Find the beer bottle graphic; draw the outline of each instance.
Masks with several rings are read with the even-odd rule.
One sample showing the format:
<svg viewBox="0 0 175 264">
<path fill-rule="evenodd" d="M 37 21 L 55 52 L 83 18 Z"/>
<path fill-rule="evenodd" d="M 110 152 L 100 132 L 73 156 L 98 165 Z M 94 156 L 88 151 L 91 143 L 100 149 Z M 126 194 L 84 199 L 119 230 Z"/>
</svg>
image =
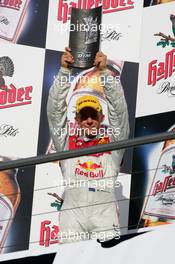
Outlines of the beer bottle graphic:
<svg viewBox="0 0 175 264">
<path fill-rule="evenodd" d="M 16 42 L 23 24 L 24 19 L 26 14 L 27 8 L 30 0 L 1 0 L 0 3 L 0 38 L 4 39 L 9 41 Z"/>
<path fill-rule="evenodd" d="M 144 227 L 153 226 L 171 223 L 171 222 L 175 221 L 175 139 L 169 139 L 164 142 L 163 146 L 153 180 L 150 189 L 148 196 L 146 198 L 144 209 L 143 209 L 141 218 L 144 223 Z M 175 132 L 175 124 L 167 131 Z"/>
<path fill-rule="evenodd" d="M 20 190 L 19 185 L 16 178 L 17 170 L 15 169 L 10 169 L 12 170 L 8 170 L 0 171 L 0 253 L 2 253 L 6 239 L 7 239 L 9 229 L 15 215 L 17 209 L 20 202 Z M 0 162 L 5 161 L 7 161 L 7 159 L 0 157 Z"/>
</svg>

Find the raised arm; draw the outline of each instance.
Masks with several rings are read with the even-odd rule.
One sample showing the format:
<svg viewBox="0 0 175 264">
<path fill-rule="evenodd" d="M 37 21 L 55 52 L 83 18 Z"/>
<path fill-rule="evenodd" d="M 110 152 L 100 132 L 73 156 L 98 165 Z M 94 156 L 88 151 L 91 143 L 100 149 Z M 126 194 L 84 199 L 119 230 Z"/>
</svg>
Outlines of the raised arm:
<svg viewBox="0 0 175 264">
<path fill-rule="evenodd" d="M 68 131 L 67 116 L 67 105 L 66 100 L 68 92 L 69 92 L 70 84 L 69 79 L 71 71 L 68 67 L 70 62 L 72 63 L 73 61 L 72 54 L 71 56 L 70 51 L 67 47 L 64 53 L 61 58 L 61 67 L 58 74 L 55 79 L 50 89 L 49 94 L 47 105 L 47 113 L 49 126 L 52 139 L 55 147 L 57 151 L 60 151 L 64 150 L 66 142 Z"/>
<path fill-rule="evenodd" d="M 108 70 L 104 70 L 100 73 L 104 81 L 106 100 L 107 100 L 108 112 L 108 116 L 111 129 L 112 127 L 113 135 L 113 140 L 117 141 L 127 139 L 129 135 L 129 128 L 128 111 L 127 104 L 125 98 L 123 89 L 121 84 L 120 79 L 116 79 L 116 78 L 112 76 Z"/>
<path fill-rule="evenodd" d="M 119 78 L 117 78 L 113 77 L 108 69 L 107 70 L 106 63 L 107 58 L 102 52 L 98 52 L 96 56 L 95 65 L 97 65 L 100 71 L 101 78 L 102 82 L 104 85 L 104 89 L 106 97 L 108 109 L 108 114 L 110 126 L 112 128 L 113 134 L 113 140 L 117 141 L 127 139 L 129 135 L 129 128 L 128 111 L 127 104 L 125 98 L 123 89 Z"/>
</svg>

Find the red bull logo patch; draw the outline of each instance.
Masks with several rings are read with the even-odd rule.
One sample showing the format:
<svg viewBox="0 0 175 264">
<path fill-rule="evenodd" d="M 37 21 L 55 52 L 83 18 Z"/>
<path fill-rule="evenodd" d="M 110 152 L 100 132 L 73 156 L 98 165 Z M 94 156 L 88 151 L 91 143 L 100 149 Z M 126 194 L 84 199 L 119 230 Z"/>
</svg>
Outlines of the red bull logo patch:
<svg viewBox="0 0 175 264">
<path fill-rule="evenodd" d="M 79 160 L 77 165 L 80 166 L 75 169 L 75 174 L 78 175 L 79 175 L 92 178 L 102 178 L 104 176 L 104 172 L 103 171 L 101 162 L 98 164 L 94 162 L 90 161 L 87 161 L 83 163 L 82 164 Z M 98 171 L 95 171 L 96 170 Z"/>
<path fill-rule="evenodd" d="M 91 161 L 89 161 L 82 163 L 78 162 L 78 165 L 82 168 L 88 171 L 94 170 L 100 168 L 102 168 L 101 161 L 100 164 L 95 163 Z"/>
</svg>

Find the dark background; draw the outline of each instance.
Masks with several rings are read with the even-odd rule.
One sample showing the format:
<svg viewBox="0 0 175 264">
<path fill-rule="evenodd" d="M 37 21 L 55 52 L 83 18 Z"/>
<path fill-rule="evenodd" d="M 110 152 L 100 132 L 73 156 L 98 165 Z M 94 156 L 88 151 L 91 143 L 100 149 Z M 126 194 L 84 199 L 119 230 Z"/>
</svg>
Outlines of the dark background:
<svg viewBox="0 0 175 264">
<path fill-rule="evenodd" d="M 37 264 L 41 263 L 46 264 L 46 263 L 48 264 L 52 264 L 55 256 L 55 254 L 44 254 L 46 255 L 31 257 L 18 259 L 7 261 L 0 262 L 3 264 Z"/>
<path fill-rule="evenodd" d="M 156 0 L 152 1 L 153 0 L 144 0 L 144 7 L 150 6 L 151 2 L 153 4 L 151 5 L 156 5 Z"/>
<path fill-rule="evenodd" d="M 27 12 L 28 19 L 27 19 L 25 27 L 17 41 L 18 44 L 27 45 L 37 47 L 45 48 L 46 38 L 47 23 L 48 15 L 48 8 L 49 0 L 30 0 Z"/>
</svg>

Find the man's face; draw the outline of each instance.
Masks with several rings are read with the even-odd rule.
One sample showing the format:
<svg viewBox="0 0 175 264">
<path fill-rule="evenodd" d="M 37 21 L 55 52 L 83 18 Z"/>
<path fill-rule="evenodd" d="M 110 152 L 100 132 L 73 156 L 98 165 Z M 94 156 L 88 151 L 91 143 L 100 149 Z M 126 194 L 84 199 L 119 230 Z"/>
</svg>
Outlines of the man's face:
<svg viewBox="0 0 175 264">
<path fill-rule="evenodd" d="M 102 122 L 103 122 L 104 116 L 101 112 L 99 112 L 94 109 L 90 107 L 85 107 L 77 114 L 76 119 L 78 123 L 80 128 L 81 128 L 82 135 L 91 138 L 95 137 L 98 133 L 98 131 L 100 127 Z"/>
</svg>

